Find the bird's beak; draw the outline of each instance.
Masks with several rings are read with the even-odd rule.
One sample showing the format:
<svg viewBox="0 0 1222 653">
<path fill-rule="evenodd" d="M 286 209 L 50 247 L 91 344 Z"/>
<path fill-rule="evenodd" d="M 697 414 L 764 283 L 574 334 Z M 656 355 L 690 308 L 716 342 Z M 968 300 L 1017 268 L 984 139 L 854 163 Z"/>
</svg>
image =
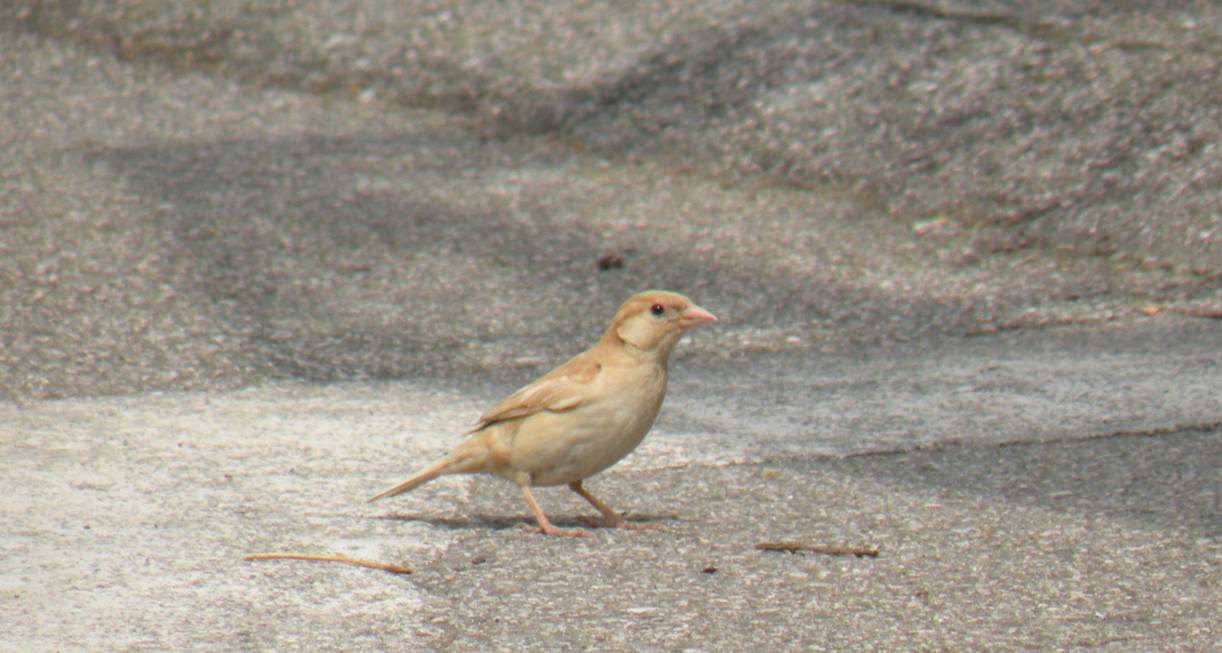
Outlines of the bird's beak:
<svg viewBox="0 0 1222 653">
<path fill-rule="evenodd" d="M 717 318 L 713 314 L 698 306 L 693 304 L 679 315 L 679 323 L 682 329 L 687 329 L 707 323 L 718 322 Z"/>
</svg>

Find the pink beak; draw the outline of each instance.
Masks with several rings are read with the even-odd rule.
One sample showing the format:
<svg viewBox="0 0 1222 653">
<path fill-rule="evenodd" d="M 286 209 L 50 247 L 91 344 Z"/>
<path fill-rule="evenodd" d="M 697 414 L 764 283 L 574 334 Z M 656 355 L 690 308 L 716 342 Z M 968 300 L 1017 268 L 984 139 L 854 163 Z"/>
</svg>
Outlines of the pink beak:
<svg viewBox="0 0 1222 653">
<path fill-rule="evenodd" d="M 679 315 L 679 323 L 682 328 L 687 329 L 707 323 L 717 322 L 718 320 L 714 315 L 702 308 L 693 304 Z"/>
</svg>

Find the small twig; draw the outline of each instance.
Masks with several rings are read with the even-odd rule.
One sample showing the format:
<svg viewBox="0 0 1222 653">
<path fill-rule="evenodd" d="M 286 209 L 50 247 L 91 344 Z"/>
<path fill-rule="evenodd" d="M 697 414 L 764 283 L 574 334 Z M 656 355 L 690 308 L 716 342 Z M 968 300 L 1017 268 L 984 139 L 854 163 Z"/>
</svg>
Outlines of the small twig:
<svg viewBox="0 0 1222 653">
<path fill-rule="evenodd" d="M 328 555 L 297 553 L 258 553 L 242 555 L 242 559 L 247 561 L 277 559 L 287 559 L 336 562 L 385 571 L 398 574 L 411 574 L 415 571 L 408 567 L 387 563 L 365 560 L 342 555 Z"/>
<path fill-rule="evenodd" d="M 780 542 L 762 542 L 755 545 L 756 549 L 766 551 L 787 552 L 791 553 L 802 551 L 832 555 L 847 555 L 875 557 L 879 556 L 879 550 L 870 548 L 812 545 L 789 541 Z"/>
</svg>

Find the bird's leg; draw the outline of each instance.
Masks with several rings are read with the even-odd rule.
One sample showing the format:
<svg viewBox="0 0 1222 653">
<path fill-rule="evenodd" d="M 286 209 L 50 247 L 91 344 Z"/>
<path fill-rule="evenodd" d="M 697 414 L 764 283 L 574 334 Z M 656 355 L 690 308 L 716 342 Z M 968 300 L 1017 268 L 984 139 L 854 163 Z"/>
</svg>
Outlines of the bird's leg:
<svg viewBox="0 0 1222 653">
<path fill-rule="evenodd" d="M 599 511 L 604 518 L 600 521 L 591 520 L 597 526 L 618 527 L 637 530 L 644 529 L 661 529 L 655 525 L 630 522 L 624 518 L 622 514 L 616 512 L 584 488 L 581 481 L 569 482 L 569 488 L 583 498 Z"/>
<path fill-rule="evenodd" d="M 563 536 L 584 536 L 588 533 L 581 529 L 563 529 L 553 526 L 544 513 L 541 508 L 530 489 L 525 479 L 519 479 L 518 483 L 522 490 L 525 498 L 530 507 L 538 525 L 538 530 L 546 535 Z"/>
</svg>

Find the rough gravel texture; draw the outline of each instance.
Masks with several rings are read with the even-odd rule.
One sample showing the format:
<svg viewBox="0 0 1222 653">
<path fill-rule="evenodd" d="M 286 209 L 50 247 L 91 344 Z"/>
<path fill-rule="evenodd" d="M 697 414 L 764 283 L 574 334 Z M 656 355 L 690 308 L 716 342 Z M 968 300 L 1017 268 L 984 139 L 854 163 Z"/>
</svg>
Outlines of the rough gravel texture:
<svg viewBox="0 0 1222 653">
<path fill-rule="evenodd" d="M 0 513 L 0 650 L 1019 650 L 1217 650 L 1219 641 L 1218 459 L 1222 416 L 1222 84 L 1222 13 L 1215 2 L 976 1 L 534 3 L 530 2 L 14 0 L 0 4 Z M 520 531 L 522 501 L 497 479 L 447 479 L 374 508 L 361 499 L 446 449 L 484 406 L 591 342 L 622 297 L 648 286 L 684 291 L 723 319 L 680 344 L 664 415 L 639 452 L 589 485 L 612 504 L 656 521 L 666 532 L 597 532 L 590 539 L 554 541 Z M 241 563 L 240 554 L 268 549 L 343 553 L 415 566 L 410 577 L 317 562 Z M 878 559 L 760 553 L 752 545 L 766 539 L 880 547 Z M 585 510 L 574 496 L 547 490 L 540 500 L 566 524 Z"/>
</svg>

